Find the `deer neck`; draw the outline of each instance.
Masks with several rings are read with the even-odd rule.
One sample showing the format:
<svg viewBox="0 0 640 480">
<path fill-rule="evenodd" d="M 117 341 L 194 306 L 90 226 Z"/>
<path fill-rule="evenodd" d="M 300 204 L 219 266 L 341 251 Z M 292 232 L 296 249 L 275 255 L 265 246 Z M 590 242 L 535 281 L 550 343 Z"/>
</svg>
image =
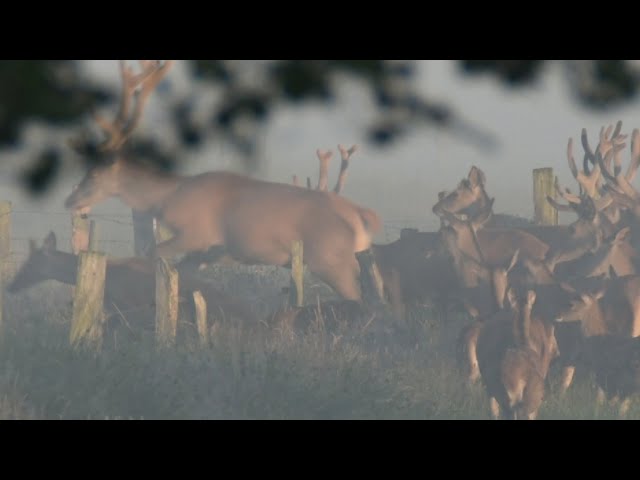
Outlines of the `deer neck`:
<svg viewBox="0 0 640 480">
<path fill-rule="evenodd" d="M 136 165 L 130 165 L 120 171 L 118 175 L 118 179 L 120 187 L 119 192 L 119 196 L 123 202 L 133 209 L 143 212 L 152 212 L 161 209 L 164 203 L 177 189 L 185 177 L 169 173 L 156 171 Z"/>
<path fill-rule="evenodd" d="M 45 279 L 52 279 L 70 285 L 76 285 L 78 262 L 78 256 L 70 253 L 59 251 L 57 251 L 51 254 L 50 267 L 48 270 L 49 274 Z"/>
<path fill-rule="evenodd" d="M 582 325 L 582 331 L 585 336 L 601 335 L 608 334 L 603 312 L 598 302 L 594 302 L 582 315 L 581 321 Z"/>
</svg>

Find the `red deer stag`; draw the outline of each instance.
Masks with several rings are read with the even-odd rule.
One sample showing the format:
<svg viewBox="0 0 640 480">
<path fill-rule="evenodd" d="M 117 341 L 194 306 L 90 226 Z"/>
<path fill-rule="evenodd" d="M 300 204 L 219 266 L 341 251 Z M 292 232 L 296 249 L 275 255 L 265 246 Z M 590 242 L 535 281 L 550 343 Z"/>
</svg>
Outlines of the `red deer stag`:
<svg viewBox="0 0 640 480">
<path fill-rule="evenodd" d="M 381 229 L 381 220 L 374 210 L 356 205 L 343 197 L 289 185 L 264 181 L 233 173 L 218 171 L 189 176 L 158 171 L 114 154 L 112 161 L 93 166 L 65 202 L 67 209 L 78 210 L 93 206 L 109 198 L 117 197 L 130 207 L 141 212 L 150 212 L 172 231 L 174 237 L 157 245 L 155 255 L 161 257 L 171 257 L 192 252 L 205 252 L 213 247 L 222 246 L 231 257 L 243 263 L 255 264 L 286 265 L 291 261 L 291 247 L 294 241 L 303 240 L 305 248 L 305 262 L 311 271 L 346 299 L 360 300 L 359 266 L 354 253 L 369 249 L 373 236 Z M 126 109 L 130 102 L 123 100 L 120 112 L 113 123 L 99 122 L 109 136 L 105 146 L 120 145 L 131 133 L 140 115 L 144 102 L 138 102 L 132 120 L 124 125 L 120 119 L 126 116 Z M 155 75 L 163 75 L 165 69 L 156 61 L 142 80 L 143 92 L 148 92 L 156 83 L 144 83 L 148 79 L 156 79 Z M 133 92 L 128 90 L 123 93 L 128 98 Z"/>
<path fill-rule="evenodd" d="M 373 244 L 371 248 L 382 278 L 387 299 L 396 313 L 403 318 L 407 305 L 425 303 L 434 299 L 440 303 L 448 297 L 454 287 L 455 279 L 452 273 L 449 260 L 437 254 L 440 244 L 440 234 L 436 232 L 421 232 L 405 229 L 399 239 L 389 244 Z M 328 192 L 328 175 L 329 165 L 333 155 L 332 151 L 318 149 L 316 153 L 319 161 L 319 175 L 316 190 Z M 343 191 L 346 180 L 347 170 L 353 153 L 357 151 L 357 145 L 348 148 L 338 145 L 341 156 L 341 169 L 333 193 L 339 194 Z M 307 188 L 312 188 L 311 178 L 307 177 Z M 293 185 L 299 185 L 298 177 L 294 175 Z"/>
</svg>

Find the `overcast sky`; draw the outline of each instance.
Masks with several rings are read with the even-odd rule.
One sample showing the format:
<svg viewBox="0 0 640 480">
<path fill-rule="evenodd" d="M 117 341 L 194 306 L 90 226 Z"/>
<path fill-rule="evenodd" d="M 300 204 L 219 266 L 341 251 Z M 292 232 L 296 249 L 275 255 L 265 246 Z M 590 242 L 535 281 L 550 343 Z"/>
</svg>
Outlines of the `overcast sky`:
<svg viewBox="0 0 640 480">
<path fill-rule="evenodd" d="M 567 167 L 566 146 L 570 135 L 577 141 L 582 127 L 586 127 L 595 146 L 600 126 L 622 120 L 625 134 L 640 125 L 638 102 L 605 114 L 597 114 L 575 104 L 557 66 L 548 68 L 543 81 L 532 88 L 511 91 L 489 77 L 461 77 L 455 70 L 455 63 L 447 61 L 421 61 L 418 81 L 421 91 L 431 98 L 451 105 L 466 121 L 480 125 L 496 135 L 500 142 L 500 149 L 489 154 L 455 138 L 448 132 L 428 126 L 416 130 L 390 149 L 378 150 L 364 143 L 361 127 L 372 111 L 368 92 L 355 83 L 345 86 L 336 105 L 329 107 L 316 106 L 281 110 L 274 116 L 263 138 L 264 169 L 258 175 L 273 180 L 289 182 L 292 174 L 317 179 L 316 148 L 332 148 L 335 153 L 330 182 L 335 181 L 339 165 L 338 143 L 362 145 L 351 164 L 344 194 L 355 201 L 376 209 L 389 226 L 402 225 L 436 229 L 438 224 L 431 211 L 438 191 L 453 187 L 475 164 L 486 173 L 489 194 L 496 197 L 494 210 L 529 217 L 533 214 L 531 170 L 540 167 L 553 167 L 563 184 L 575 189 L 575 183 Z M 237 165 L 233 150 L 213 143 L 207 150 L 193 155 L 185 163 L 187 171 L 194 173 Z M 95 78 L 110 82 L 118 82 L 117 61 L 87 61 L 88 70 Z M 67 191 L 69 183 L 78 180 L 83 173 L 77 170 L 48 197 L 36 203 L 30 202 L 32 208 L 54 208 Z M 151 105 L 142 128 L 161 132 L 166 111 L 159 100 Z M 178 94 L 193 90 L 179 62 L 170 74 L 173 88 Z M 41 131 L 33 127 L 24 135 L 40 140 Z M 4 196 L 11 195 L 19 204 L 26 204 L 24 197 L 4 191 Z M 119 209 L 118 202 L 111 202 L 107 207 Z M 579 141 L 576 155 L 582 158 Z"/>
</svg>

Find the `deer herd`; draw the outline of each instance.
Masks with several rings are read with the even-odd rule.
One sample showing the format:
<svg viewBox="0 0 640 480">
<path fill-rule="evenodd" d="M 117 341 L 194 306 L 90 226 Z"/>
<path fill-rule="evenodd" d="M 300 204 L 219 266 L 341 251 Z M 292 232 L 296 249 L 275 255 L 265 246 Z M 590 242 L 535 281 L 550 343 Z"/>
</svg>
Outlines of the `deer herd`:
<svg viewBox="0 0 640 480">
<path fill-rule="evenodd" d="M 356 149 L 339 146 L 342 167 L 334 190 L 328 188 L 328 171 L 333 152 L 317 150 L 321 170 L 315 189 L 308 177 L 305 188 L 294 174 L 292 184 L 263 181 L 239 174 L 217 171 L 188 176 L 160 171 L 124 154 L 123 147 L 138 123 L 150 94 L 171 69 L 172 61 L 141 61 L 142 71 L 137 74 L 121 62 L 122 94 L 119 111 L 113 122 L 95 117 L 108 138 L 92 152 L 101 156 L 67 198 L 64 206 L 85 216 L 99 203 L 115 196 L 133 210 L 150 214 L 172 231 L 173 237 L 159 244 L 145 257 L 108 260 L 105 291 L 105 311 L 115 314 L 139 308 L 153 309 L 156 258 L 176 259 L 219 252 L 239 263 L 290 266 L 292 242 L 302 240 L 307 270 L 333 289 L 354 314 L 363 303 L 360 285 L 360 269 L 356 253 L 371 250 L 383 280 L 385 297 L 397 317 L 403 318 L 410 307 L 430 301 L 445 314 L 451 306 L 460 306 L 471 319 L 458 335 L 459 362 L 470 384 L 481 381 L 488 393 L 493 418 L 535 419 L 544 398 L 551 363 L 561 366 L 561 395 L 570 387 L 576 368 L 595 374 L 599 401 L 619 402 L 619 415 L 626 415 L 632 396 L 640 390 L 640 268 L 637 256 L 640 243 L 640 193 L 631 185 L 640 164 L 640 133 L 636 128 L 629 139 L 631 156 L 624 169 L 623 155 L 627 145 L 621 122 L 600 131 L 598 144 L 592 149 L 584 129 L 580 138 L 584 155 L 580 169 L 574 158 L 573 140 L 568 141 L 567 161 L 579 191 L 554 186 L 559 199 L 546 198 L 559 211 L 573 212 L 577 218 L 569 225 L 497 226 L 484 172 L 474 166 L 452 191 L 440 192 L 431 211 L 441 219 L 438 232 L 422 232 L 406 229 L 397 241 L 384 245 L 372 243 L 383 224 L 375 210 L 354 203 L 342 195 L 350 160 Z M 57 250 L 55 235 L 50 234 L 39 249 L 32 242 L 30 255 L 8 288 L 17 291 L 49 278 L 73 285 L 78 256 Z M 188 299 L 199 289 L 213 310 L 222 310 L 244 322 L 257 322 L 242 302 L 216 290 L 191 269 L 183 268 L 180 274 L 181 297 Z M 76 141 L 78 151 L 88 151 Z"/>
</svg>

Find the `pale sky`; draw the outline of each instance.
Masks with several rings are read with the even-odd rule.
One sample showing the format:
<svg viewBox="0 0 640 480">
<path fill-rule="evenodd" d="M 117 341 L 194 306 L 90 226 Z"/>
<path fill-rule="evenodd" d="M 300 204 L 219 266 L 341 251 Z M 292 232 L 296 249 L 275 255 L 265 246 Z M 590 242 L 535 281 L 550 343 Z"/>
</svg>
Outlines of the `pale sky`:
<svg viewBox="0 0 640 480">
<path fill-rule="evenodd" d="M 509 90 L 490 77 L 462 77 L 455 72 L 456 64 L 448 61 L 421 61 L 418 82 L 421 91 L 435 100 L 450 104 L 468 122 L 481 126 L 494 134 L 502 144 L 498 150 L 489 154 L 453 137 L 449 132 L 427 125 L 404 137 L 392 148 L 380 150 L 365 144 L 360 126 L 370 117 L 372 106 L 368 93 L 356 83 L 345 85 L 335 106 L 327 107 L 286 108 L 274 115 L 263 138 L 264 170 L 255 175 L 272 180 L 290 182 L 293 173 L 303 179 L 310 175 L 317 180 L 316 148 L 334 149 L 330 180 L 334 183 L 339 167 L 339 155 L 335 145 L 358 143 L 361 147 L 352 160 L 344 195 L 379 212 L 388 228 L 379 240 L 383 243 L 396 237 L 399 225 L 435 230 L 438 224 L 431 210 L 439 190 L 453 188 L 474 164 L 486 172 L 488 193 L 495 197 L 495 211 L 531 217 L 533 213 L 531 170 L 540 167 L 553 167 L 563 185 L 577 189 L 567 166 L 566 147 L 570 135 L 576 142 L 576 159 L 583 158 L 579 138 L 582 127 L 587 127 L 592 145 L 596 144 L 600 127 L 623 119 L 623 132 L 630 133 L 633 128 L 639 127 L 640 102 L 603 114 L 597 114 L 574 103 L 559 67 L 550 65 L 543 81 L 532 88 Z M 2 195 L 15 203 L 17 209 L 64 211 L 62 201 L 71 183 L 77 181 L 84 173 L 79 170 L 71 170 L 66 179 L 45 199 L 30 201 L 13 189 L 1 188 Z M 185 159 L 186 171 L 193 173 L 236 166 L 233 149 L 212 141 L 208 148 Z M 167 106 L 157 99 L 150 105 L 141 128 L 163 135 L 163 122 Z M 117 61 L 86 61 L 87 69 L 93 77 L 108 82 L 118 82 Z M 171 72 L 172 88 L 176 94 L 199 91 L 188 81 L 179 61 Z M 32 125 L 25 133 L 25 142 L 32 146 L 41 141 L 63 142 L 65 137 L 45 133 L 42 128 Z M 55 225 L 54 216 L 44 217 L 41 221 L 28 223 L 39 230 L 66 228 L 67 217 L 61 214 L 58 218 L 65 226 Z M 7 165 L 25 164 L 25 152 L 8 152 L 3 155 L 8 160 L 0 173 L 8 175 Z M 100 209 L 125 215 L 130 212 L 115 200 Z M 105 227 L 111 237 L 119 237 L 116 224 L 112 229 Z"/>
</svg>

